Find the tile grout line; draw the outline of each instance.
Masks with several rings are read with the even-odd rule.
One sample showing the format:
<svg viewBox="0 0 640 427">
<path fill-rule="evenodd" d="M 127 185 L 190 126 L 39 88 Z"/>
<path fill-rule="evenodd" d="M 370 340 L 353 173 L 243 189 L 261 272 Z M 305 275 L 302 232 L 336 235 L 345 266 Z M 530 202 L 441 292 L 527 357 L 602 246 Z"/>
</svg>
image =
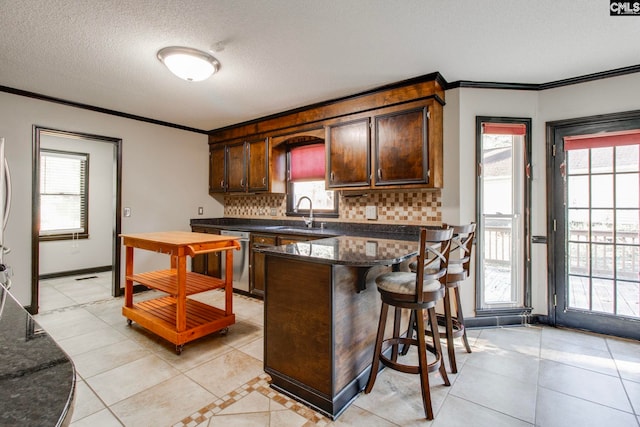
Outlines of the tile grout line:
<svg viewBox="0 0 640 427">
<path fill-rule="evenodd" d="M 629 395 L 625 381 L 620 371 L 618 361 L 614 355 L 609 344 L 609 341 L 605 336 L 604 341 L 611 358 L 613 361 L 616 368 L 616 371 L 621 384 L 629 403 L 632 413 L 635 417 L 637 421 L 640 427 L 640 413 L 637 413 L 633 401 Z"/>
<path fill-rule="evenodd" d="M 321 426 L 328 425 L 330 421 L 327 418 L 304 405 L 270 388 L 269 384 L 270 378 L 269 374 L 264 373 L 249 381 L 231 392 L 198 410 L 192 414 L 173 424 L 173 427 L 191 427 L 202 423 L 220 413 L 221 411 L 239 401 L 252 392 L 258 392 L 271 400 L 274 400 L 286 408 L 305 418 L 311 423 L 310 426 Z"/>
</svg>

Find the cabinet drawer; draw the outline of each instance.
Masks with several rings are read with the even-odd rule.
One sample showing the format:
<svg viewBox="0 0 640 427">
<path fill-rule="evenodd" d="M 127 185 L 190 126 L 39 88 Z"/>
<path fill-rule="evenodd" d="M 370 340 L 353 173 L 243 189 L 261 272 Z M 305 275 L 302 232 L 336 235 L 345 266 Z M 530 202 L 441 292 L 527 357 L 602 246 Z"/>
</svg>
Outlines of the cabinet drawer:
<svg viewBox="0 0 640 427">
<path fill-rule="evenodd" d="M 312 240 L 314 240 L 314 237 L 292 236 L 279 235 L 277 241 L 279 246 L 280 245 L 284 245 Z"/>
<path fill-rule="evenodd" d="M 251 241 L 253 246 L 272 246 L 276 244 L 276 237 L 274 236 L 259 235 L 255 236 L 252 235 Z"/>
</svg>

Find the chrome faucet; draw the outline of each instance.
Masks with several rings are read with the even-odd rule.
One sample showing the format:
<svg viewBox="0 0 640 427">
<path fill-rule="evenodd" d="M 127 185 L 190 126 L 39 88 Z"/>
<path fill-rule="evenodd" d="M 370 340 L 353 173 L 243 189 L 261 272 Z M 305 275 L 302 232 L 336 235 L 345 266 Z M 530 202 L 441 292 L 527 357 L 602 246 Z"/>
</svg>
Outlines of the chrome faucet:
<svg viewBox="0 0 640 427">
<path fill-rule="evenodd" d="M 307 196 L 303 196 L 299 198 L 295 208 L 294 207 L 294 212 L 297 212 L 302 201 L 305 199 L 309 201 L 309 218 L 302 217 L 306 227 L 311 228 L 313 227 L 313 211 L 312 200 Z"/>
</svg>

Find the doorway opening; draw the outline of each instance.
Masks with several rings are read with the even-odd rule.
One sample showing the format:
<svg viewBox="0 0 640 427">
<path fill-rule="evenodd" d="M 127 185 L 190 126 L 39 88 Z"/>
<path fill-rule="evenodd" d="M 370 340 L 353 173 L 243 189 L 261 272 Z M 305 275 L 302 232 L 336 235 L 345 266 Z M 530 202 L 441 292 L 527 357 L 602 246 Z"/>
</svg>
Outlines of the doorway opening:
<svg viewBox="0 0 640 427">
<path fill-rule="evenodd" d="M 121 295 L 120 280 L 120 252 L 119 238 L 121 227 L 120 207 L 121 193 L 121 139 L 33 126 L 32 199 L 32 284 L 31 313 L 37 314 L 41 305 L 41 299 L 48 295 L 60 300 L 46 307 L 74 305 Z M 46 286 L 41 286 L 41 279 Z"/>
</svg>

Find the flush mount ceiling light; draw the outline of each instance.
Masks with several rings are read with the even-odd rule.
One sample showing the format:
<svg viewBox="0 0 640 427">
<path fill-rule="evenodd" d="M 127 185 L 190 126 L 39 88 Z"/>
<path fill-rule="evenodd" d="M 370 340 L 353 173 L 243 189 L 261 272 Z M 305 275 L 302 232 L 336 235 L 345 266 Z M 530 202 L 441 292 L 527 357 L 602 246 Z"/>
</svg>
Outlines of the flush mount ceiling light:
<svg viewBox="0 0 640 427">
<path fill-rule="evenodd" d="M 187 81 L 202 81 L 208 78 L 219 69 L 220 63 L 211 55 L 205 52 L 195 49 L 186 47 L 173 46 L 171 47 L 166 47 L 158 51 L 157 56 L 173 74 Z"/>
</svg>

